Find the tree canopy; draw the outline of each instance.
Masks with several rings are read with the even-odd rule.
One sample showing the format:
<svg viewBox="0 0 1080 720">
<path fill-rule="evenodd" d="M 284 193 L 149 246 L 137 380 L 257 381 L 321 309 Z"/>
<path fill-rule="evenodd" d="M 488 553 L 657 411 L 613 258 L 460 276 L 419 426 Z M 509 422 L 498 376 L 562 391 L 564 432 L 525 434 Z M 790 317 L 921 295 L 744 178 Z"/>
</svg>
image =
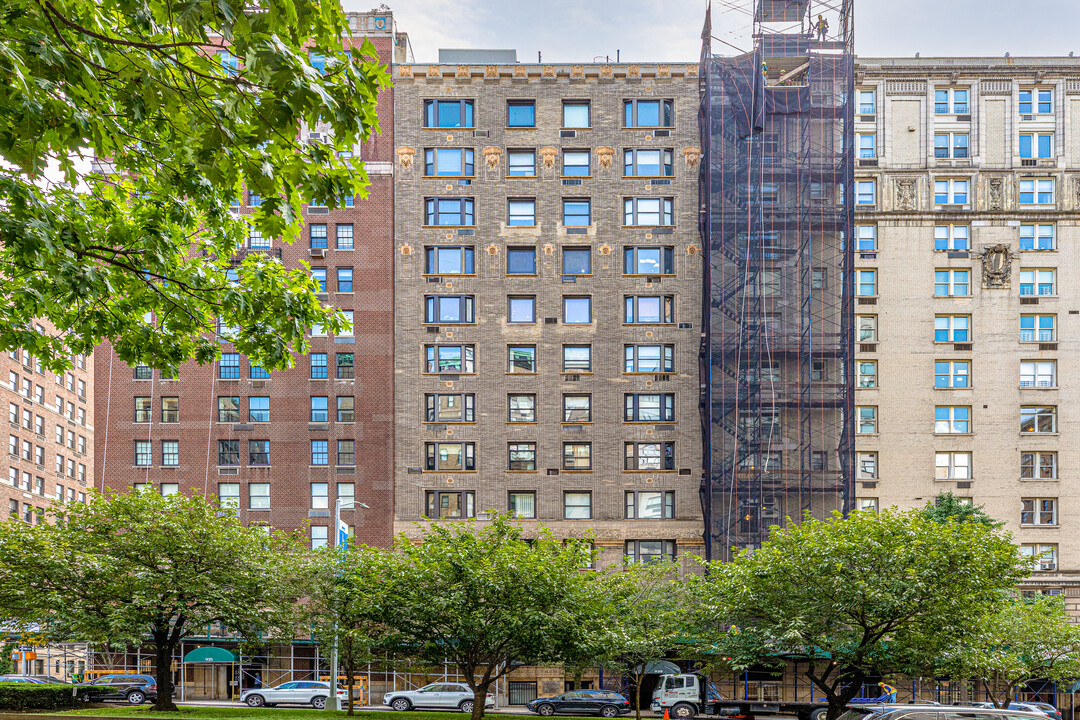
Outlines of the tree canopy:
<svg viewBox="0 0 1080 720">
<path fill-rule="evenodd" d="M 316 323 L 337 332 L 343 325 L 343 316 L 317 302 L 317 283 L 302 269 L 287 270 L 275 257 L 251 252 L 239 262 L 250 225 L 267 237 L 291 241 L 302 229 L 301 203 L 311 201 L 335 208 L 345 198 L 366 193 L 367 178 L 354 147 L 378 128 L 375 99 L 390 80 L 370 42 L 345 52 L 341 38 L 350 34 L 338 0 L 8 0 L 0 10 L 0 238 L 0 351 L 22 346 L 54 370 L 66 369 L 71 358 L 108 339 L 122 361 L 173 369 L 186 360 L 211 361 L 221 352 L 214 334 L 220 317 L 237 349 L 269 369 L 283 368 L 305 345 L 305 330 Z M 245 189 L 262 200 L 255 213 L 238 218 L 228 211 Z M 301 130 L 327 123 L 330 139 L 324 143 L 300 142 Z M 50 320 L 57 332 L 34 332 L 38 319 Z"/>
<path fill-rule="evenodd" d="M 995 528 L 1003 527 L 1004 523 L 993 518 L 985 512 L 982 505 L 977 506 L 970 502 L 956 496 L 951 491 L 937 495 L 932 502 L 928 502 L 921 510 L 925 518 L 939 522 L 945 522 L 949 520 L 956 520 L 962 522 L 977 522 Z"/>
</svg>

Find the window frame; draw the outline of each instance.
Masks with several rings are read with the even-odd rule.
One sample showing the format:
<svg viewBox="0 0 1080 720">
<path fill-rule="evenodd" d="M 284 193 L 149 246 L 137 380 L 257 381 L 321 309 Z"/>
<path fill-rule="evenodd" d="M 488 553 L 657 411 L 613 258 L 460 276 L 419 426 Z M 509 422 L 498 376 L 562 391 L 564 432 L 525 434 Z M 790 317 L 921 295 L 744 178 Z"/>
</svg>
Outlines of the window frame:
<svg viewBox="0 0 1080 720">
<path fill-rule="evenodd" d="M 967 435 L 972 434 L 973 419 L 972 406 L 958 405 L 937 405 L 934 409 L 934 435 Z"/>
<path fill-rule="evenodd" d="M 674 265 L 674 258 L 675 254 L 673 246 L 631 245 L 623 248 L 623 276 L 675 276 Z M 659 253 L 656 263 L 656 271 L 643 270 L 641 265 L 643 261 L 641 256 L 642 252 L 649 253 L 654 251 Z M 644 262 L 648 262 L 647 258 Z"/>
<path fill-rule="evenodd" d="M 972 297 L 972 270 L 965 268 L 934 268 L 934 298 L 957 297 Z"/>
<path fill-rule="evenodd" d="M 475 129 L 475 101 L 471 99 L 455 99 L 435 98 L 423 100 L 423 129 L 444 129 L 448 128 L 461 129 Z M 459 104 L 459 116 L 463 123 L 472 119 L 472 124 L 444 125 L 438 124 L 440 117 L 439 106 L 443 104 Z M 437 124 L 430 124 L 429 120 L 435 120 Z"/>
<path fill-rule="evenodd" d="M 973 453 L 969 451 L 935 451 L 935 480 L 942 481 L 968 481 L 973 479 Z"/>
<path fill-rule="evenodd" d="M 1029 314 L 1025 313 L 1020 315 L 1020 343 L 1048 343 L 1057 342 L 1057 313 L 1037 313 Z M 1031 322 L 1032 328 L 1023 327 L 1029 318 Z M 1046 330 L 1049 330 L 1049 337 L 1040 337 Z M 1031 333 L 1030 339 L 1025 339 L 1025 330 Z M 1044 324 L 1049 319 L 1049 328 Z"/>
<path fill-rule="evenodd" d="M 461 245 L 459 246 L 425 246 L 424 276 L 475 276 L 475 247 L 471 245 Z M 459 256 L 458 261 L 461 272 L 453 272 L 442 268 L 442 256 L 446 254 L 448 263 L 455 250 Z"/>
<path fill-rule="evenodd" d="M 1020 527 L 1059 527 L 1059 499 L 1048 497 L 1027 497 L 1021 498 Z"/>
<path fill-rule="evenodd" d="M 1058 452 L 1042 450 L 1022 450 L 1020 452 L 1020 480 L 1039 482 L 1059 480 L 1058 469 Z M 1050 468 L 1050 476 L 1042 475 L 1043 468 Z M 1025 474 L 1025 466 L 1030 467 L 1030 475 Z M 1044 458 L 1050 458 L 1050 464 L 1044 463 Z M 1025 456 L 1030 456 L 1030 463 L 1026 462 Z"/>
<path fill-rule="evenodd" d="M 592 348 L 591 344 L 564 344 L 562 347 L 562 373 L 567 374 L 592 374 Z M 586 349 L 588 357 L 585 361 L 588 364 L 583 367 L 579 367 L 575 365 L 568 365 L 567 353 L 567 349 Z M 575 359 L 568 362 L 576 363 L 581 363 L 581 360 Z"/>
<path fill-rule="evenodd" d="M 674 561 L 677 556 L 677 542 L 673 540 L 636 540 L 626 539 L 624 546 L 624 561 L 633 564 L 649 563 L 656 561 Z M 651 544 L 660 543 L 659 553 L 643 553 L 642 549 L 645 543 Z"/>
<path fill-rule="evenodd" d="M 537 118 L 536 103 L 535 99 L 512 98 L 506 101 L 506 113 L 505 117 L 506 125 L 506 129 L 537 129 Z M 514 122 L 515 111 L 511 108 L 518 108 L 531 110 L 530 116 L 531 122 L 527 123 L 519 122 Z"/>
<path fill-rule="evenodd" d="M 475 393 L 460 392 L 448 393 L 424 393 L 424 423 L 449 424 L 475 423 Z M 458 402 L 460 407 L 459 420 L 448 419 L 441 416 L 442 407 L 441 399 L 445 397 L 454 397 L 459 398 Z"/>
<path fill-rule="evenodd" d="M 934 88 L 934 115 L 970 115 L 970 87 L 950 87 L 948 88 Z M 945 101 L 939 99 L 944 92 Z M 962 93 L 963 99 L 957 99 Z"/>
<path fill-rule="evenodd" d="M 562 424 L 588 424 L 593 422 L 593 411 L 592 394 L 588 393 L 563 393 L 562 398 Z M 568 401 L 584 401 L 581 407 L 574 407 L 568 406 Z"/>
<path fill-rule="evenodd" d="M 529 228 L 537 226 L 537 203 L 535 197 L 513 197 L 507 199 L 507 211 L 506 222 L 508 228 Z"/>
<path fill-rule="evenodd" d="M 467 343 L 431 343 L 424 346 L 424 374 L 431 375 L 448 375 L 475 374 L 475 344 Z M 441 348 L 459 348 L 459 370 L 442 369 L 443 360 Z"/>
<path fill-rule="evenodd" d="M 445 441 L 437 440 L 424 442 L 424 449 L 423 464 L 424 472 L 440 473 L 451 472 L 476 472 L 476 443 L 472 441 Z M 460 467 L 443 467 L 440 451 L 443 446 L 460 446 L 457 456 L 460 460 Z M 451 456 L 447 455 L 447 460 Z"/>
<path fill-rule="evenodd" d="M 964 224 L 945 224 L 934 226 L 934 251 L 971 251 L 970 236 L 970 225 Z"/>
<path fill-rule="evenodd" d="M 623 423 L 671 423 L 676 422 L 676 393 L 655 391 L 651 392 L 632 392 L 624 393 L 623 418 Z M 642 399 L 656 397 L 656 418 L 643 417 L 644 411 L 642 405 Z M 652 409 L 651 403 L 647 410 Z"/>
<path fill-rule="evenodd" d="M 1024 251 L 1053 251 L 1057 249 L 1056 240 L 1056 223 L 1032 223 L 1022 223 L 1019 228 L 1020 235 L 1019 240 L 1019 250 Z M 1047 238 L 1049 239 L 1049 247 L 1043 246 Z M 1049 232 L 1044 232 L 1045 228 L 1049 228 Z M 1026 231 L 1030 227 L 1030 234 Z"/>
<path fill-rule="evenodd" d="M 623 100 L 623 122 L 622 129 L 674 129 L 676 120 L 674 99 L 662 98 L 630 98 Z M 640 124 L 640 107 L 645 104 L 657 104 L 657 125 Z"/>
<path fill-rule="evenodd" d="M 593 519 L 592 506 L 592 491 L 563 490 L 563 520 L 589 520 Z M 572 495 L 576 501 L 583 498 L 588 501 L 585 505 L 578 502 L 571 504 L 567 502 Z M 579 510 L 584 509 L 584 515 L 572 514 L 572 510 Z"/>
<path fill-rule="evenodd" d="M 675 343 L 626 343 L 624 347 L 624 353 L 623 374 L 666 374 L 675 372 Z M 641 350 L 655 348 L 659 351 L 656 358 L 656 369 L 641 368 L 642 361 L 653 362 L 653 357 L 641 358 Z"/>
<path fill-rule="evenodd" d="M 424 325 L 472 325 L 476 323 L 475 316 L 475 296 L 471 294 L 426 294 L 424 298 Z M 442 318 L 444 302 L 452 303 L 456 301 L 458 305 L 457 314 L 458 320 L 446 320 Z"/>
<path fill-rule="evenodd" d="M 475 178 L 475 150 L 471 148 L 441 147 L 429 147 L 425 149 L 424 166 L 424 178 Z M 461 172 L 455 173 L 444 173 L 439 171 L 440 156 L 444 154 L 448 157 L 458 152 L 458 167 Z"/>
<path fill-rule="evenodd" d="M 878 406 L 874 405 L 861 405 L 855 407 L 855 422 L 857 435 L 876 435 L 879 431 L 879 425 Z"/>
<path fill-rule="evenodd" d="M 676 510 L 675 505 L 675 490 L 627 490 L 624 494 L 624 519 L 661 520 L 671 520 L 675 519 Z M 656 494 L 660 503 L 660 516 L 642 516 L 641 510 L 641 496 L 651 496 Z"/>
<path fill-rule="evenodd" d="M 424 227 L 465 228 L 476 227 L 475 210 L 475 198 L 470 196 L 424 196 Z M 458 203 L 458 211 L 442 211 L 443 202 L 450 203 Z M 460 222 L 453 223 L 440 221 L 444 214 L 447 218 L 456 217 Z"/>
<path fill-rule="evenodd" d="M 590 100 L 572 100 L 564 99 L 562 102 L 562 129 L 575 130 L 592 129 L 591 121 L 592 117 Z M 586 121 L 586 125 L 570 124 L 566 123 L 568 118 L 567 113 L 567 108 L 580 108 L 585 107 Z"/>
<path fill-rule="evenodd" d="M 432 520 L 448 519 L 455 520 L 471 518 L 475 517 L 475 491 L 469 490 L 438 490 L 424 490 L 424 505 L 425 511 L 423 517 Z M 442 495 L 458 495 L 457 507 L 461 509 L 461 514 L 455 515 L 429 514 L 432 509 L 441 510 L 441 504 L 440 500 Z"/>
<path fill-rule="evenodd" d="M 1020 409 L 1020 434 L 1026 436 L 1047 435 L 1052 436 L 1058 434 L 1058 407 L 1054 405 L 1022 405 Z M 1042 429 L 1048 418 L 1049 422 L 1049 429 Z M 1029 421 L 1031 429 L 1025 431 L 1025 426 Z"/>
<path fill-rule="evenodd" d="M 972 389 L 972 361 L 968 359 L 945 359 L 934 361 L 934 389 Z"/>
<path fill-rule="evenodd" d="M 624 441 L 623 472 L 645 472 L 649 473 L 662 472 L 671 472 L 675 470 L 675 441 L 655 440 L 646 441 Z M 642 451 L 647 446 L 657 446 L 657 454 L 644 455 Z M 653 462 L 657 463 L 655 467 L 642 465 L 649 465 Z"/>
<path fill-rule="evenodd" d="M 578 442 L 563 441 L 562 448 L 561 470 L 564 472 L 591 472 L 593 469 L 593 445 L 592 441 Z M 582 448 L 588 451 L 586 455 L 568 454 L 566 452 L 572 448 Z"/>
<path fill-rule="evenodd" d="M 623 227 L 675 227 L 674 202 L 674 197 L 627 196 L 623 198 Z M 642 201 L 657 201 L 658 205 L 657 211 L 639 209 Z M 656 214 L 656 223 L 643 222 L 643 216 L 650 216 Z"/>
<path fill-rule="evenodd" d="M 538 467 L 537 462 L 537 443 L 533 441 L 516 441 L 507 443 L 507 472 L 536 472 Z"/>
<path fill-rule="evenodd" d="M 564 324 L 579 325 L 584 325 L 594 323 L 594 318 L 592 312 L 591 295 L 564 295 L 562 298 L 562 321 Z M 572 320 L 568 319 L 570 315 L 569 311 L 568 301 L 573 302 L 584 302 L 587 312 L 587 320 Z"/>
<path fill-rule="evenodd" d="M 676 323 L 675 312 L 676 298 L 674 294 L 656 295 L 636 295 L 624 295 L 624 307 L 623 324 L 630 325 L 672 325 Z M 651 301 L 657 300 L 659 313 L 656 320 L 650 318 L 642 321 L 640 305 L 643 300 Z"/>
<path fill-rule="evenodd" d="M 561 178 L 587 178 L 592 177 L 591 169 L 592 165 L 591 152 L 587 149 L 563 149 L 562 153 L 561 172 Z M 572 163 L 566 162 L 571 158 L 576 161 Z M 584 158 L 584 165 L 579 161 Z"/>
<path fill-rule="evenodd" d="M 1032 268 L 1020 267 L 1018 279 L 1018 284 L 1021 296 L 1050 297 L 1058 295 L 1056 268 Z M 1030 277 L 1030 282 L 1024 281 Z"/>
<path fill-rule="evenodd" d="M 971 186 L 972 180 L 968 178 L 935 178 L 933 180 L 933 204 L 937 206 L 944 205 L 965 205 L 971 203 Z"/>
<path fill-rule="evenodd" d="M 537 420 L 537 397 L 535 393 L 507 393 L 507 423 L 516 424 L 535 424 Z"/>
<path fill-rule="evenodd" d="M 591 213 L 592 207 L 591 198 L 573 197 L 565 197 L 561 199 L 562 217 L 562 227 L 592 227 L 592 218 Z M 580 212 L 580 208 L 576 208 L 573 206 L 583 206 L 585 213 Z M 573 212 L 567 212 L 571 209 L 576 210 Z M 586 222 L 580 222 L 583 218 Z"/>
<path fill-rule="evenodd" d="M 623 178 L 674 178 L 674 149 L 668 148 L 634 147 L 636 148 L 625 148 L 623 154 Z M 641 153 L 657 153 L 658 159 L 656 163 L 645 163 L 640 160 Z M 654 174 L 646 174 L 641 171 L 642 166 L 647 167 L 655 166 L 658 172 Z"/>
<path fill-rule="evenodd" d="M 1050 177 L 1038 177 L 1034 178 L 1023 178 L 1018 181 L 1018 205 L 1023 206 L 1047 206 L 1056 204 L 1057 194 L 1056 178 Z"/>
</svg>

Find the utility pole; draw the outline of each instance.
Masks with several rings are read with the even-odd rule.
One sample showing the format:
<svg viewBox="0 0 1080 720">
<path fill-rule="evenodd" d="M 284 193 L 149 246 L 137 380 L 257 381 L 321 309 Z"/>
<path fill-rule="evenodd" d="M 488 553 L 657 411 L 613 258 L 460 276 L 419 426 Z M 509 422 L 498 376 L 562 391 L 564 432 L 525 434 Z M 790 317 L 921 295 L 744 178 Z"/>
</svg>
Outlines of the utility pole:
<svg viewBox="0 0 1080 720">
<path fill-rule="evenodd" d="M 341 522 L 341 509 L 346 508 L 354 508 L 358 506 L 366 509 L 370 508 L 365 503 L 352 500 L 342 501 L 336 498 L 335 503 L 334 522 L 335 534 L 334 547 L 339 550 L 341 556 L 339 561 L 344 562 L 344 552 L 347 548 L 348 542 L 348 525 Z M 338 648 L 337 623 L 335 620 L 333 642 L 331 647 L 330 670 L 330 688 L 331 700 L 335 709 L 339 711 L 342 709 L 338 695 L 338 684 L 337 680 L 338 670 Z M 344 567 L 339 573 L 343 573 Z"/>
</svg>

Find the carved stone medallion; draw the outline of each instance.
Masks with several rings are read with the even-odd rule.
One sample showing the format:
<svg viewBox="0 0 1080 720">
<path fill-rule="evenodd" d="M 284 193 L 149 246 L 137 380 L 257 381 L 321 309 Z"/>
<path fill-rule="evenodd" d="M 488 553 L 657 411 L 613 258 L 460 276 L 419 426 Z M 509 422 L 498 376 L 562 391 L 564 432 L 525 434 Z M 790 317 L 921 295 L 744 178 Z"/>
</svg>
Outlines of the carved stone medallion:
<svg viewBox="0 0 1080 720">
<path fill-rule="evenodd" d="M 906 178 L 895 180 L 896 201 L 897 209 L 902 210 L 915 210 L 915 198 L 916 180 L 913 178 Z"/>
<path fill-rule="evenodd" d="M 982 259 L 983 267 L 983 287 L 989 289 L 1005 289 L 1010 287 L 1012 262 L 1017 256 L 1010 252 L 1009 246 L 1004 244 L 998 244 L 991 246 L 984 246 L 982 254 L 975 256 Z"/>
<path fill-rule="evenodd" d="M 697 166 L 702 153 L 701 147 L 686 147 L 681 150 L 687 166 L 692 169 Z"/>
<path fill-rule="evenodd" d="M 606 146 L 603 146 L 596 148 L 597 161 L 600 168 L 605 169 L 609 168 L 611 166 L 615 150 L 614 148 Z"/>
<path fill-rule="evenodd" d="M 990 211 L 999 211 L 1003 209 L 1003 180 L 1000 178 L 991 178 L 988 182 L 987 206 Z"/>
<path fill-rule="evenodd" d="M 396 153 L 399 159 L 399 163 L 404 171 L 411 169 L 414 155 L 416 154 L 416 149 L 408 146 L 403 146 L 396 149 Z"/>
<path fill-rule="evenodd" d="M 481 151 L 484 156 L 487 168 L 493 170 L 498 167 L 502 151 L 499 147 L 490 146 L 485 148 Z"/>
<path fill-rule="evenodd" d="M 553 147 L 547 146 L 541 148 L 539 152 L 541 157 L 543 166 L 547 169 L 552 169 L 555 164 L 555 160 L 559 150 Z"/>
</svg>

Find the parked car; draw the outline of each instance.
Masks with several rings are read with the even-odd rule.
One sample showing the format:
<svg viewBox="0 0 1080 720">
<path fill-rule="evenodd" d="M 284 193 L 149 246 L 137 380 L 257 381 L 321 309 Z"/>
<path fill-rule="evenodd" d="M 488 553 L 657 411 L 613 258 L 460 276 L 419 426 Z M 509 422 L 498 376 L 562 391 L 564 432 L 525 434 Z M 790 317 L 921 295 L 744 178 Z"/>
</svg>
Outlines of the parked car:
<svg viewBox="0 0 1080 720">
<path fill-rule="evenodd" d="M 999 709 L 970 705 L 946 705 L 914 704 L 859 706 L 850 707 L 838 720 L 931 720 L 935 717 L 939 720 L 1046 720 L 1046 714 L 1016 709 Z"/>
<path fill-rule="evenodd" d="M 122 701 L 132 704 L 141 704 L 148 701 L 152 702 L 156 700 L 157 694 L 156 678 L 148 675 L 124 674 L 104 675 L 85 683 L 78 684 L 77 696 L 85 701 Z"/>
<path fill-rule="evenodd" d="M 1053 720 L 1062 720 L 1062 714 L 1059 709 L 1048 703 L 1030 701 L 1026 701 L 1020 704 L 1029 705 L 1045 713 Z M 1012 706 L 1010 703 L 1010 709 Z"/>
<path fill-rule="evenodd" d="M 569 714 L 576 715 L 597 714 L 610 719 L 632 711 L 629 700 L 617 692 L 601 690 L 574 690 L 552 697 L 538 698 L 526 704 L 527 709 L 541 716 L 551 716 L 557 714 Z"/>
<path fill-rule="evenodd" d="M 1012 701 L 1007 708 L 1009 710 L 1016 710 L 1039 713 L 1056 720 L 1063 720 L 1059 710 L 1049 703 L 1033 702 L 1029 701 L 1023 702 Z M 994 708 L 993 704 L 989 702 L 972 702 L 971 706 L 986 708 Z"/>
<path fill-rule="evenodd" d="M 474 693 L 465 683 L 434 683 L 415 690 L 394 691 L 384 694 L 383 703 L 398 711 L 403 711 L 415 708 L 457 710 L 471 714 L 474 706 Z M 485 709 L 494 707 L 494 696 L 488 692 L 485 702 Z"/>
<path fill-rule="evenodd" d="M 27 675 L 0 675 L 0 683 L 16 683 L 39 684 L 46 684 L 46 681 Z"/>
<path fill-rule="evenodd" d="M 243 691 L 240 696 L 239 701 L 253 707 L 284 705 L 310 705 L 314 708 L 320 710 L 325 709 L 327 701 L 330 695 L 330 683 L 320 681 L 290 681 L 274 687 L 253 688 Z M 339 687 L 336 693 L 343 704 L 347 702 L 347 688 Z"/>
<path fill-rule="evenodd" d="M 75 684 L 52 676 L 45 675 L 32 675 L 31 677 L 45 684 Z"/>
</svg>

